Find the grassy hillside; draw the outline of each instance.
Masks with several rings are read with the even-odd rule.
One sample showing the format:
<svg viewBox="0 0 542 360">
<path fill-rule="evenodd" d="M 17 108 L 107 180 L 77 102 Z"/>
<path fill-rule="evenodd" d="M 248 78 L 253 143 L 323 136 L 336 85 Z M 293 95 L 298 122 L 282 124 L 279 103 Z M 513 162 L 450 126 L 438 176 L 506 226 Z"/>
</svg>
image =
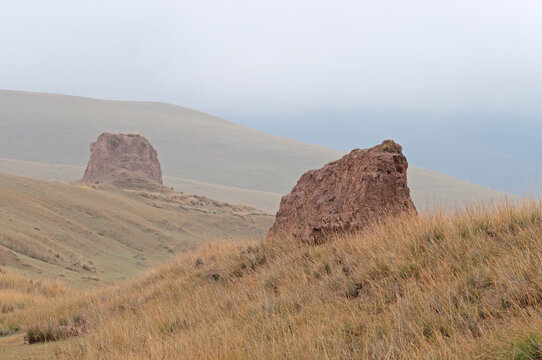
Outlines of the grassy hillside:
<svg viewBox="0 0 542 360">
<path fill-rule="evenodd" d="M 39 178 L 72 181 L 81 177 L 89 157 L 88 145 L 104 132 L 138 131 L 145 135 L 157 150 L 161 162 L 166 184 L 186 193 L 194 192 L 224 201 L 249 204 L 269 211 L 277 211 L 281 195 L 289 192 L 304 171 L 322 166 L 328 162 L 339 158 L 345 153 L 255 131 L 198 111 L 163 103 L 110 101 L 60 95 L 0 90 L 0 171 Z M 476 186 L 440 173 L 412 166 L 409 170 L 409 182 L 417 208 L 425 209 L 444 204 L 451 206 L 475 200 L 501 197 L 502 193 Z M 368 147 L 376 144 L 359 144 L 360 147 Z"/>
<path fill-rule="evenodd" d="M 395 219 L 356 235 L 336 238 L 322 245 L 312 246 L 287 240 L 248 245 L 230 242 L 218 243 L 181 255 L 172 263 L 125 283 L 84 293 L 47 283 L 36 284 L 8 273 L 0 274 L 0 287 L 7 311 L 0 314 L 0 328 L 5 333 L 3 355 L 35 354 L 37 358 L 64 359 L 256 359 L 539 359 L 542 352 L 542 214 L 540 203 L 526 203 L 520 207 L 505 205 L 497 209 L 479 208 L 452 215 L 442 213 Z M 23 333 L 35 344 L 23 346 Z"/>
<path fill-rule="evenodd" d="M 69 282 L 86 283 L 109 282 L 134 275 L 149 267 L 159 264 L 179 253 L 195 247 L 203 242 L 236 238 L 254 240 L 263 238 L 274 220 L 271 215 L 247 206 L 232 205 L 197 196 L 181 194 L 163 189 L 126 191 L 114 189 L 98 189 L 0 174 L 0 265 L 15 269 L 20 273 L 47 278 L 60 278 Z"/>
<path fill-rule="evenodd" d="M 164 103 L 110 101 L 59 95 L 0 90 L 0 156 L 6 158 L 74 165 L 86 165 L 89 157 L 88 145 L 104 132 L 139 131 L 147 138 L 157 150 L 165 175 L 215 184 L 283 193 L 290 189 L 292 175 L 295 179 L 303 171 L 342 156 L 341 152 L 274 136 L 255 131 L 199 111 Z"/>
</svg>

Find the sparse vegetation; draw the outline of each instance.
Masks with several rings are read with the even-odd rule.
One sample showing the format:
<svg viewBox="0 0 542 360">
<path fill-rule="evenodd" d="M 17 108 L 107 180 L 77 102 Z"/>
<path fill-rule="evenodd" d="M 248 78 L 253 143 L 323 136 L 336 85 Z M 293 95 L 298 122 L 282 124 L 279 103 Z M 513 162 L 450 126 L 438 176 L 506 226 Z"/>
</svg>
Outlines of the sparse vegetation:
<svg viewBox="0 0 542 360">
<path fill-rule="evenodd" d="M 542 216 L 540 203 L 529 202 L 519 206 L 504 205 L 496 209 L 472 208 L 456 215 L 442 213 L 397 219 L 359 234 L 339 237 L 317 246 L 287 240 L 254 244 L 231 242 L 211 243 L 195 251 L 180 255 L 173 263 L 151 271 L 137 279 L 109 287 L 82 292 L 44 283 L 37 285 L 19 276 L 8 287 L 32 296 L 22 301 L 30 306 L 0 314 L 0 329 L 15 323 L 30 336 L 36 333 L 38 339 L 54 340 L 66 337 L 46 335 L 85 324 L 84 336 L 71 336 L 68 341 L 54 341 L 40 356 L 53 359 L 189 359 L 206 358 L 385 359 L 541 359 L 542 338 Z M 69 296 L 58 296 L 68 290 Z"/>
</svg>

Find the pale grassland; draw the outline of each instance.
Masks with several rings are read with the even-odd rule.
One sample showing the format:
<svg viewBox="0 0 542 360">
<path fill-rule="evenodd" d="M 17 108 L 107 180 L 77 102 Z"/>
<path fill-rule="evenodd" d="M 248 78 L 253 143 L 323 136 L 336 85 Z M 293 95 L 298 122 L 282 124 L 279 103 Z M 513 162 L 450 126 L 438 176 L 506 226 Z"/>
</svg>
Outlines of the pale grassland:
<svg viewBox="0 0 542 360">
<path fill-rule="evenodd" d="M 321 147 L 259 132 L 195 110 L 163 103 L 111 101 L 51 94 L 0 90 L 0 159 L 0 172 L 68 182 L 81 178 L 90 154 L 87 146 L 103 132 L 141 132 L 157 150 L 166 184 L 186 193 L 194 193 L 222 201 L 247 204 L 273 213 L 278 210 L 280 197 L 289 192 L 303 173 L 308 170 L 322 167 L 328 162 L 341 158 L 346 152 Z M 503 193 L 468 183 L 435 171 L 410 166 L 408 176 L 414 202 L 419 210 L 433 209 L 437 205 L 453 206 L 465 204 L 473 199 L 484 200 L 503 197 Z M 359 147 L 369 147 L 377 144 L 359 143 Z M 457 159 L 469 163 L 469 158 Z M 449 151 L 442 147 L 440 151 Z"/>
<path fill-rule="evenodd" d="M 85 287 L 91 285 L 102 285 L 141 274 L 145 270 L 173 259 L 176 254 L 198 246 L 205 241 L 221 241 L 228 238 L 263 239 L 273 221 L 273 216 L 249 207 L 223 203 L 195 196 L 181 194 L 165 189 L 122 190 L 111 188 L 95 189 L 87 186 L 71 185 L 0 174 L 0 264 L 33 278 L 60 279 Z M 132 185 L 142 185 L 134 180 Z"/>
<path fill-rule="evenodd" d="M 137 279 L 107 288 L 81 292 L 60 288 L 46 296 L 36 289 L 36 299 L 24 299 L 16 309 L 0 315 L 0 328 L 12 323 L 25 330 L 48 332 L 63 326 L 85 326 L 86 335 L 50 343 L 36 358 L 57 359 L 426 359 L 540 359 L 542 355 L 542 216 L 540 203 L 526 202 L 522 206 L 502 205 L 498 209 L 474 208 L 451 216 L 443 212 L 394 220 L 356 235 L 338 237 L 316 247 L 287 239 L 253 245 L 232 242 L 214 243 L 180 256 L 173 263 L 151 271 Z M 26 280 L 19 279 L 22 288 L 30 289 Z"/>
</svg>

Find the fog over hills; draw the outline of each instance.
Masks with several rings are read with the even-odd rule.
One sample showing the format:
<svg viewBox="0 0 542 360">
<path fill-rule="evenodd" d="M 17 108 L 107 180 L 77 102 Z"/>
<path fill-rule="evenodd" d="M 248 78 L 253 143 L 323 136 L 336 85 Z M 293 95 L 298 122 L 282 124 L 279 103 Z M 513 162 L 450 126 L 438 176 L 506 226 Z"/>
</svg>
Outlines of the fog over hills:
<svg viewBox="0 0 542 360">
<path fill-rule="evenodd" d="M 320 167 L 343 156 L 345 152 L 317 146 L 259 132 L 199 111 L 164 103 L 112 101 L 61 95 L 1 90 L 0 95 L 0 171 L 40 178 L 73 181 L 80 177 L 89 157 L 88 145 L 104 132 L 140 131 L 156 148 L 163 169 L 165 183 L 183 192 L 201 194 L 223 201 L 248 204 L 270 211 L 276 211 L 281 196 L 289 192 L 301 174 L 307 170 Z M 421 209 L 441 205 L 452 206 L 479 199 L 492 198 L 501 194 L 436 172 L 410 165 L 409 182 L 415 203 Z M 368 147 L 375 144 L 361 143 L 357 147 Z"/>
<path fill-rule="evenodd" d="M 442 172 L 469 182 L 519 195 L 542 191 L 542 154 L 540 143 L 542 132 L 542 121 L 536 114 L 519 111 L 503 111 L 498 109 L 461 111 L 416 110 L 372 109 L 315 110 L 290 114 L 278 112 L 272 115 L 247 115 L 240 113 L 233 115 L 236 121 L 269 133 L 281 135 L 334 148 L 347 150 L 360 144 L 376 144 L 383 138 L 392 138 L 403 145 L 405 154 L 412 164 Z M 310 119 L 313 126 L 308 130 L 305 124 Z"/>
<path fill-rule="evenodd" d="M 534 0 L 437 2 L 428 0 L 397 1 L 312 0 L 260 2 L 241 0 L 214 3 L 158 0 L 151 3 L 124 0 L 81 2 L 67 0 L 41 1 L 6 1 L 0 13 L 0 46 L 4 50 L 0 62 L 1 88 L 131 101 L 161 101 L 203 111 L 262 132 L 342 151 L 374 145 L 389 137 L 400 143 L 411 164 L 444 173 L 471 183 L 519 195 L 542 190 L 542 153 L 540 143 L 542 132 L 542 58 L 540 18 L 542 3 Z M 217 171 L 223 185 L 283 193 L 290 185 L 256 167 L 268 160 L 266 150 L 258 151 L 261 136 L 238 129 L 236 142 L 243 141 L 259 161 L 251 165 L 251 177 L 238 177 L 231 162 L 223 166 L 224 158 L 239 157 L 240 145 L 233 149 L 215 136 L 233 128 L 220 120 L 220 126 L 208 118 L 213 130 L 201 126 L 184 129 L 187 138 L 207 131 L 214 144 L 197 150 L 214 170 L 209 172 L 184 154 L 169 152 L 172 136 L 164 133 L 155 139 L 164 145 L 162 155 L 170 167 L 165 174 L 215 184 Z M 93 128 L 80 108 L 72 114 L 58 114 L 58 126 L 67 121 L 89 127 L 87 136 L 75 136 L 64 141 L 92 141 L 107 123 L 112 130 L 125 127 L 129 111 L 139 113 L 132 120 L 135 127 L 143 116 L 162 125 L 173 112 L 182 113 L 187 125 L 202 115 L 175 107 L 157 109 L 157 104 L 139 103 L 129 110 L 102 103 L 92 116 L 105 115 Z M 310 155 L 301 154 L 299 145 L 293 150 L 275 138 L 274 143 L 286 152 L 304 157 L 294 169 L 317 166 L 333 154 L 320 148 L 302 146 Z M 87 153 L 79 147 L 66 156 L 59 143 L 47 144 L 46 161 L 79 164 Z M 298 160 L 287 158 L 270 159 L 282 163 L 282 171 Z M 145 127 L 147 136 L 157 135 L 150 126 Z M 0 157 L 14 157 L 1 151 Z M 123 113 L 115 119 L 114 110 Z M 40 111 L 33 106 L 28 112 Z"/>
</svg>

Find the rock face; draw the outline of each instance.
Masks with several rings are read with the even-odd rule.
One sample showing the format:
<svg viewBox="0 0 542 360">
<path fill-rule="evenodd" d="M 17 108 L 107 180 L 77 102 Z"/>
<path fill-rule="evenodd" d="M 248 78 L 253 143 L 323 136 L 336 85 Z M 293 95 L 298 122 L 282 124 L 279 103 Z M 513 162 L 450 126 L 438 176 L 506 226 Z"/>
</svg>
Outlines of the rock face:
<svg viewBox="0 0 542 360">
<path fill-rule="evenodd" d="M 114 183 L 115 180 L 121 177 L 125 178 L 130 176 L 147 178 L 162 184 L 162 174 L 156 151 L 146 138 L 136 133 L 118 134 L 104 133 L 98 137 L 97 141 L 90 145 L 91 156 L 83 177 L 82 182 L 89 183 Z"/>
<path fill-rule="evenodd" d="M 309 171 L 302 176 L 290 194 L 283 196 L 273 227 L 269 230 L 268 239 L 288 236 L 312 243 L 322 243 L 327 235 L 360 230 L 372 221 L 407 212 L 417 212 L 410 196 L 406 173 L 408 164 L 400 145 L 391 140 L 386 140 L 381 144 L 369 149 L 356 149 L 341 159 L 326 165 L 321 169 Z"/>
</svg>

